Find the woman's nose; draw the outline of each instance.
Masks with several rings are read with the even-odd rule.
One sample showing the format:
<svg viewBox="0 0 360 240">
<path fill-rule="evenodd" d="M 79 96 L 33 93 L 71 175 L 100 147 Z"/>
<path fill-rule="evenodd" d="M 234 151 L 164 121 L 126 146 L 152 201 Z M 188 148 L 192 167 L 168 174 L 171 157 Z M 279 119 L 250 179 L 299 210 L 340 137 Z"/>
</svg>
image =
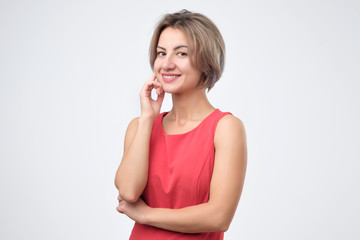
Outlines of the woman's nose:
<svg viewBox="0 0 360 240">
<path fill-rule="evenodd" d="M 172 56 L 169 55 L 164 58 L 162 63 L 161 66 L 164 70 L 173 69 L 175 68 L 175 64 L 173 60 Z"/>
</svg>

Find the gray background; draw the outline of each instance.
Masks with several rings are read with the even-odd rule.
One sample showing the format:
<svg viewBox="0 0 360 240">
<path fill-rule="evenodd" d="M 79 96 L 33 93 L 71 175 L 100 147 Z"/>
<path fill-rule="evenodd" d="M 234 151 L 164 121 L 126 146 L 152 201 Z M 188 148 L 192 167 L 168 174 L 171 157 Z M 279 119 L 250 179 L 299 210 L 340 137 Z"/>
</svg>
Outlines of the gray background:
<svg viewBox="0 0 360 240">
<path fill-rule="evenodd" d="M 122 155 L 123 138 L 128 122 L 140 113 L 138 95 L 144 81 L 149 79 L 151 72 L 148 62 L 148 47 L 153 28 L 162 14 L 186 8 L 209 16 L 219 26 L 227 46 L 227 63 L 223 77 L 209 94 L 210 101 L 223 111 L 230 111 L 244 121 L 247 130 L 249 155 L 247 176 L 242 198 L 226 239 L 360 239 L 359 227 L 360 217 L 359 173 L 360 147 L 359 83 L 360 65 L 360 1 L 311 1 L 307 0 L 285 1 L 252 0 L 248 1 L 109 1 L 1 0 L 0 5 L 0 201 L 0 239 L 128 239 L 133 222 L 115 211 L 117 193 L 113 183 L 114 175 Z M 162 111 L 169 110 L 171 102 L 167 95 Z"/>
</svg>

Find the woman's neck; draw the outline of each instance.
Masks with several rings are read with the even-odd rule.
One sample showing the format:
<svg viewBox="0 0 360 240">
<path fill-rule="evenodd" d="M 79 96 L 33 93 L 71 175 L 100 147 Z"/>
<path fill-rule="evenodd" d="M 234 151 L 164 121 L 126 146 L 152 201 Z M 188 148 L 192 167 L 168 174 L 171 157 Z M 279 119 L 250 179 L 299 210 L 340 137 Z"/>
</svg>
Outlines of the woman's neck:
<svg viewBox="0 0 360 240">
<path fill-rule="evenodd" d="M 190 93 L 184 94 L 172 94 L 172 98 L 173 106 L 170 112 L 168 117 L 174 120 L 195 120 L 202 119 L 205 117 L 215 109 L 208 100 L 205 90 L 201 89 Z"/>
</svg>

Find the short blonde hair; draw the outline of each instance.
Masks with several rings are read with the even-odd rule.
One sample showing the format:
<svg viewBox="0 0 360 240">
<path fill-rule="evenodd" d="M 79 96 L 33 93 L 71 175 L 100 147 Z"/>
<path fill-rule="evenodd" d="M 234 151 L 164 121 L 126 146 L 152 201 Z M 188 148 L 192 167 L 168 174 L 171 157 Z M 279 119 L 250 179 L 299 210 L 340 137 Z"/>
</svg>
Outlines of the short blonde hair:
<svg viewBox="0 0 360 240">
<path fill-rule="evenodd" d="M 166 14 L 159 22 L 153 34 L 149 49 L 150 57 L 150 63 L 152 70 L 157 56 L 157 48 L 159 39 L 162 32 L 165 28 L 170 27 L 182 30 L 184 33 L 189 44 L 189 55 L 193 65 L 202 71 L 201 86 L 210 90 L 220 78 L 224 70 L 225 58 L 225 44 L 221 34 L 217 27 L 210 19 L 203 15 L 198 13 L 193 13 L 187 10 L 183 10 L 179 12 L 171 14 Z"/>
</svg>

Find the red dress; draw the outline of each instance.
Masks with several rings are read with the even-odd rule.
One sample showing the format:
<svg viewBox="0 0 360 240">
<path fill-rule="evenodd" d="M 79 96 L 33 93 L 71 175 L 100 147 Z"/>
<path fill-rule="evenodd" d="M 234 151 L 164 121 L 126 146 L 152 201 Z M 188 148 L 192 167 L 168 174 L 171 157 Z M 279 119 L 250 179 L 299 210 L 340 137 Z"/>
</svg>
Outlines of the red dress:
<svg viewBox="0 0 360 240">
<path fill-rule="evenodd" d="M 166 134 L 162 126 L 162 120 L 166 113 L 162 113 L 154 120 L 150 142 L 149 163 L 149 172 L 147 185 L 143 193 L 142 198 L 150 207 L 157 208 L 169 208 L 176 209 L 208 202 L 210 190 L 210 185 L 213 169 L 215 152 L 214 149 L 214 136 L 216 127 L 219 120 L 227 114 L 216 109 L 199 124 L 195 129 L 183 134 L 170 135 Z M 187 234 L 169 231 L 142 224 L 136 223 L 135 224 L 130 237 L 131 240 L 168 240 L 172 239 L 181 240 L 195 239 L 218 240 L 223 239 L 223 232 L 211 232 L 192 234 Z"/>
</svg>

